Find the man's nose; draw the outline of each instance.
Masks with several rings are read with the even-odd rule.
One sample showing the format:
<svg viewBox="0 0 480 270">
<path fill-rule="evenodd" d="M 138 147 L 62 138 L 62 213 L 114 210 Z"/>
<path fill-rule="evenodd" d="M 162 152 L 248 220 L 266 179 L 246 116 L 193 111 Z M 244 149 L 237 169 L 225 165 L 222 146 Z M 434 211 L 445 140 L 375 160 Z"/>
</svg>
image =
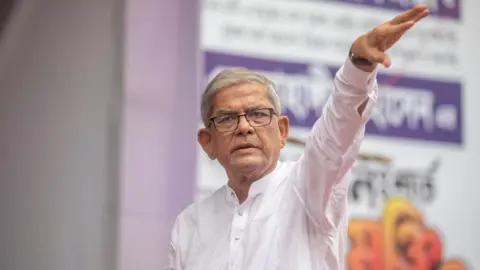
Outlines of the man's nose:
<svg viewBox="0 0 480 270">
<path fill-rule="evenodd" d="M 238 133 L 245 134 L 251 133 L 255 130 L 253 128 L 248 121 L 244 115 L 243 115 L 239 117 L 239 121 L 238 125 L 237 130 Z"/>
</svg>

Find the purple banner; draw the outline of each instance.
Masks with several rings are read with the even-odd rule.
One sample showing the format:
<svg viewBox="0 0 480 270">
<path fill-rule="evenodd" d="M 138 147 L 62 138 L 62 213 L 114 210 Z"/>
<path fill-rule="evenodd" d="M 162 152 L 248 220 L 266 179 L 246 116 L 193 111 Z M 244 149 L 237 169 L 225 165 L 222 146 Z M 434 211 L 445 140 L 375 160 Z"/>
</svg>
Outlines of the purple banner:
<svg viewBox="0 0 480 270">
<path fill-rule="evenodd" d="M 431 15 L 453 19 L 460 20 L 460 0 L 305 0 L 311 2 L 340 2 L 359 5 L 369 6 L 382 8 L 396 10 L 406 10 L 412 7 L 417 4 L 428 4 L 431 13 Z"/>
<path fill-rule="evenodd" d="M 420 78 L 406 77 L 396 78 L 392 86 L 392 77 L 385 74 L 378 74 L 380 89 L 376 110 L 367 125 L 366 134 L 374 135 L 461 144 L 462 136 L 461 84 L 457 82 L 449 82 Z M 339 67 L 329 66 L 319 63 L 300 63 L 256 58 L 209 52 L 205 52 L 205 72 L 208 79 L 214 76 L 221 70 L 228 67 L 241 66 L 264 73 L 276 83 L 278 93 L 282 101 L 283 113 L 289 117 L 292 126 L 311 128 L 320 115 L 323 106 L 331 93 L 333 86 L 333 78 Z"/>
</svg>

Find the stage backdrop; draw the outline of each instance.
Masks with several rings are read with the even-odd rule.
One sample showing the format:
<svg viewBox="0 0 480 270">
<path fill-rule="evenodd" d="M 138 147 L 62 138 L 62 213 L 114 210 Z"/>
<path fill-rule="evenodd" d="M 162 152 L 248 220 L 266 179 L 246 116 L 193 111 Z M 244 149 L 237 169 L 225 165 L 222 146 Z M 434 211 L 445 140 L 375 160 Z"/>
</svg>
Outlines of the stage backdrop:
<svg viewBox="0 0 480 270">
<path fill-rule="evenodd" d="M 479 8 L 454 0 L 423 1 L 430 6 L 432 15 L 414 28 L 390 52 L 393 62 L 392 69 L 381 68 L 378 77 L 381 89 L 377 109 L 367 127 L 367 136 L 353 170 L 349 194 L 350 218 L 349 232 L 350 246 L 347 256 L 351 269 L 364 269 L 366 261 L 372 269 L 394 270 L 394 264 L 404 264 L 406 269 L 480 269 L 480 246 L 476 229 L 480 224 L 477 173 L 473 161 L 479 158 L 478 143 L 472 142 L 479 132 L 474 123 L 479 119 L 468 114 L 478 114 L 475 107 L 466 107 L 470 99 L 480 99 L 474 84 L 478 80 L 469 69 L 477 65 L 474 47 L 469 45 L 480 22 L 470 10 Z M 225 67 L 245 66 L 265 73 L 277 83 L 285 114 L 290 117 L 292 128 L 290 142 L 282 153 L 281 159 L 296 159 L 301 155 L 306 134 L 320 115 L 323 105 L 331 91 L 333 76 L 344 61 L 354 38 L 410 7 L 412 1 L 387 0 L 299 1 L 232 1 L 208 0 L 203 2 L 202 15 L 202 48 L 204 52 L 204 74 L 205 82 Z M 226 175 L 216 161 L 210 161 L 198 147 L 198 198 L 202 198 L 226 183 Z M 406 245 L 404 239 L 414 239 Z"/>
</svg>

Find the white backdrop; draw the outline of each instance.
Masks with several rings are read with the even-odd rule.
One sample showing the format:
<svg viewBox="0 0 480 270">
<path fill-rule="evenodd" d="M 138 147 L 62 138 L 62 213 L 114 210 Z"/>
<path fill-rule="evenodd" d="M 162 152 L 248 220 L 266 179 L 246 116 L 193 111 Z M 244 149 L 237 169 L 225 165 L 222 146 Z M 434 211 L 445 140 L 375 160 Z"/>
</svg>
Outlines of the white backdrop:
<svg viewBox="0 0 480 270">
<path fill-rule="evenodd" d="M 392 269 L 394 261 L 405 260 L 405 254 L 394 250 L 399 244 L 400 234 L 411 235 L 419 227 L 421 232 L 409 249 L 417 248 L 427 242 L 431 243 L 429 254 L 425 255 L 431 264 L 437 263 L 446 269 L 480 268 L 480 243 L 473 240 L 480 222 L 480 206 L 477 161 L 480 157 L 480 120 L 476 102 L 480 97 L 476 87 L 480 82 L 474 70 L 480 58 L 475 49 L 480 43 L 478 37 L 480 21 L 476 13 L 480 8 L 478 1 L 423 1 L 430 5 L 432 14 L 409 32 L 391 52 L 393 63 L 392 69 L 382 68 L 379 74 L 381 93 L 377 110 L 367 127 L 367 137 L 361 149 L 362 153 L 353 171 L 350 192 L 350 220 L 349 237 L 360 244 L 351 247 L 347 257 L 352 260 L 373 255 L 370 260 L 372 269 Z M 332 76 L 345 59 L 350 44 L 358 35 L 399 13 L 410 5 L 411 1 L 386 0 L 382 1 L 235 1 L 205 0 L 202 11 L 202 47 L 205 56 L 204 71 L 205 79 L 215 75 L 221 68 L 240 65 L 264 72 L 276 81 L 286 113 L 292 121 L 292 141 L 282 153 L 282 159 L 297 158 L 302 150 L 301 142 L 318 115 L 331 88 Z M 198 198 L 204 197 L 226 182 L 225 172 L 215 161 L 210 161 L 198 147 Z M 405 212 L 416 221 L 413 226 L 394 225 Z M 360 241 L 365 236 L 370 236 L 373 244 Z M 465 266 L 452 268 L 456 259 Z M 359 265 L 351 263 L 351 267 L 361 269 Z"/>
</svg>

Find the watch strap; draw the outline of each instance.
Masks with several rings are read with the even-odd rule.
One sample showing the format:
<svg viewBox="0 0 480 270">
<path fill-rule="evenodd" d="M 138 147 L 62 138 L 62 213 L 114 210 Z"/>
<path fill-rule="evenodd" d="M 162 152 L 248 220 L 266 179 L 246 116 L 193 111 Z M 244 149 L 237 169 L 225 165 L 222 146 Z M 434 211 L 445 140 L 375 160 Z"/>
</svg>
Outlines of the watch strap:
<svg viewBox="0 0 480 270">
<path fill-rule="evenodd" d="M 355 65 L 360 66 L 369 66 L 373 65 L 368 59 L 361 57 L 357 56 L 353 53 L 351 49 L 350 48 L 349 54 L 349 58 L 351 62 Z"/>
</svg>

